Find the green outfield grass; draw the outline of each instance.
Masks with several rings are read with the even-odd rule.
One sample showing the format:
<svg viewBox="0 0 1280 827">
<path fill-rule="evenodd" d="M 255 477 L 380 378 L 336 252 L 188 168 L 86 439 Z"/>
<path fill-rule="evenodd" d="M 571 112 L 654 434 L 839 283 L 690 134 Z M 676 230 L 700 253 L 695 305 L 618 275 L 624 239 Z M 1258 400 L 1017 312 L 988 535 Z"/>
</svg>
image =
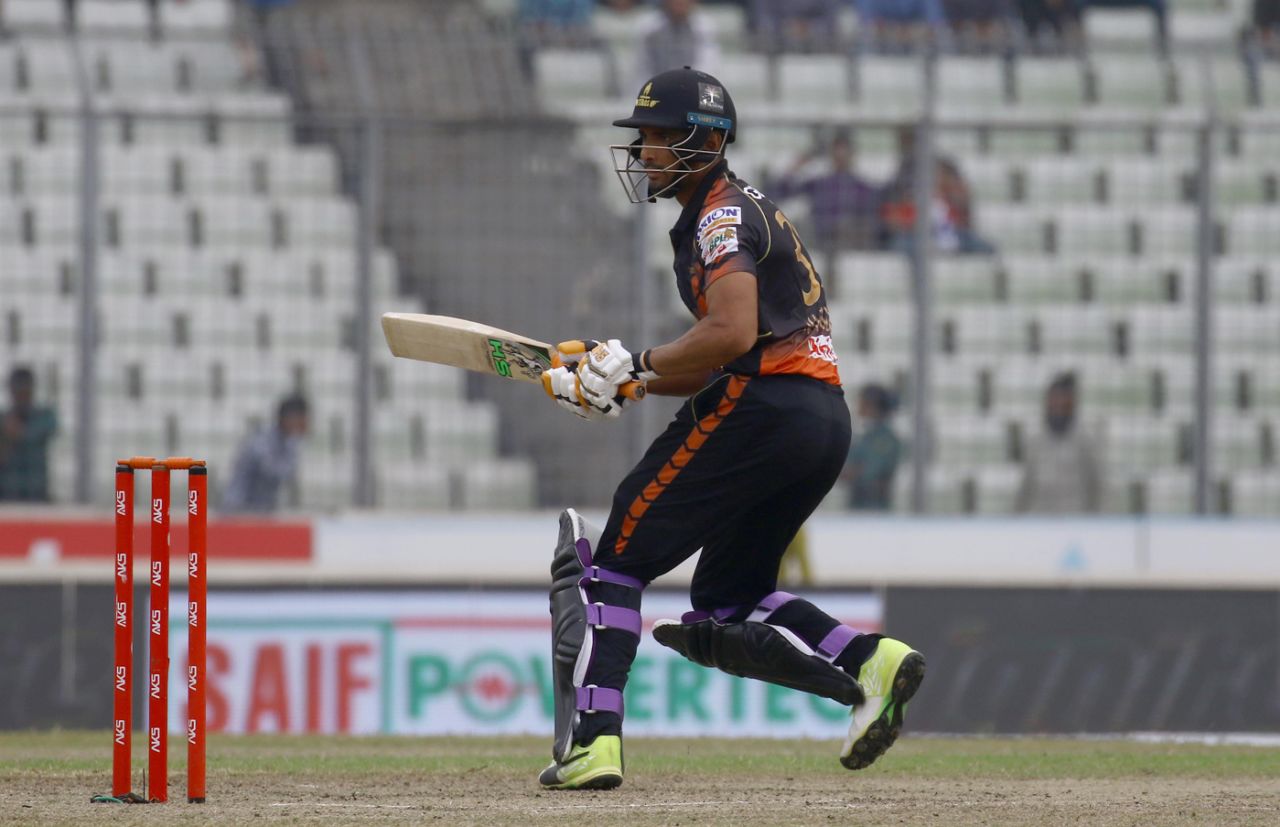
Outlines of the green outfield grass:
<svg viewBox="0 0 1280 827">
<path fill-rule="evenodd" d="M 626 744 L 627 781 L 613 793 L 545 793 L 533 781 L 549 754 L 547 739 L 211 736 L 209 747 L 209 804 L 136 807 L 88 804 L 91 794 L 107 791 L 110 770 L 108 732 L 0 733 L 0 823 L 107 823 L 120 824 L 276 822 L 302 824 L 390 823 L 495 824 L 560 823 L 573 813 L 591 813 L 591 824 L 825 824 L 1110 823 L 1227 824 L 1280 823 L 1280 748 L 1097 740 L 997 738 L 905 738 L 872 769 L 852 774 L 838 765 L 835 742 L 708 739 L 629 739 Z M 171 741 L 170 799 L 183 801 L 185 741 Z M 141 792 L 142 740 L 136 737 L 135 786 Z"/>
</svg>

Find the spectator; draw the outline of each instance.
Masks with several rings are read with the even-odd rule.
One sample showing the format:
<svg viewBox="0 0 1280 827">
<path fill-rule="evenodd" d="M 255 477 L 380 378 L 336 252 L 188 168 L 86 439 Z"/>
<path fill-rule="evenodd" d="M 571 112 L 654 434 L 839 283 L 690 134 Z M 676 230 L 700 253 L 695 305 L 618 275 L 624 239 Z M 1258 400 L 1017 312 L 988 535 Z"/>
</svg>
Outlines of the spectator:
<svg viewBox="0 0 1280 827">
<path fill-rule="evenodd" d="M 15 367 L 9 377 L 10 408 L 0 418 L 0 501 L 50 502 L 48 481 L 48 447 L 57 430 L 57 419 L 53 408 L 35 405 L 35 375 L 28 367 Z"/>
<path fill-rule="evenodd" d="M 273 33 L 271 26 L 272 17 L 282 8 L 291 4 L 294 0 L 244 0 L 243 7 L 245 12 L 237 38 L 242 68 L 240 84 L 245 87 L 261 81 L 274 88 L 282 88 L 286 79 L 283 55 L 285 50 Z"/>
<path fill-rule="evenodd" d="M 1156 27 L 1156 43 L 1162 53 L 1168 53 L 1167 0 L 1075 0 L 1082 13 L 1091 8 L 1120 8 L 1141 7 L 1150 9 L 1154 15 Z"/>
<path fill-rule="evenodd" d="M 1012 45 L 1008 26 L 1012 15 L 1008 0 L 943 0 L 943 7 L 955 41 L 966 51 L 989 53 L 999 51 Z"/>
<path fill-rule="evenodd" d="M 1253 27 L 1263 54 L 1274 56 L 1280 55 L 1280 0 L 1254 0 L 1252 19 Z"/>
<path fill-rule="evenodd" d="M 1102 483 L 1096 442 L 1078 426 L 1076 414 L 1077 388 L 1074 374 L 1064 373 L 1054 378 L 1046 391 L 1043 434 L 1031 441 L 1025 452 L 1023 476 L 1017 497 L 1017 507 L 1020 512 L 1045 514 L 1092 513 L 1099 511 Z"/>
<path fill-rule="evenodd" d="M 1018 0 L 1019 12 L 1029 40 L 1035 46 L 1060 46 L 1073 50 L 1079 45 L 1081 34 L 1080 16 L 1077 0 Z"/>
<path fill-rule="evenodd" d="M 257 432 L 243 444 L 234 463 L 231 478 L 224 491 L 221 506 L 226 512 L 268 513 L 277 509 L 280 486 L 295 479 L 299 457 L 300 443 L 308 430 L 309 420 L 307 401 L 301 395 L 292 395 L 282 400 L 279 406 L 276 423 Z"/>
<path fill-rule="evenodd" d="M 933 241 L 937 251 L 965 254 L 989 254 L 995 252 L 994 246 L 976 233 L 974 215 L 969 187 L 956 163 L 944 154 L 935 153 L 934 196 L 930 209 Z M 882 214 L 891 237 L 891 246 L 898 251 L 911 254 L 915 246 L 916 206 L 914 200 L 916 160 L 914 127 L 904 127 L 899 132 L 899 165 L 894 177 L 887 186 L 883 201 Z"/>
<path fill-rule="evenodd" d="M 851 482 L 850 507 L 855 510 L 890 510 L 892 503 L 893 481 L 901 453 L 901 444 L 888 421 L 898 402 L 890 390 L 881 385 L 872 383 L 863 386 L 858 395 L 857 413 L 863 429 L 851 446 L 845 471 L 846 478 Z"/>
<path fill-rule="evenodd" d="M 594 5 L 593 0 L 520 0 L 517 15 L 522 33 L 526 39 L 540 45 L 580 45 L 591 41 L 590 23 Z"/>
<path fill-rule="evenodd" d="M 718 60 L 718 51 L 711 21 L 699 11 L 696 0 L 662 0 L 658 9 L 643 31 L 637 74 L 641 79 L 631 85 L 638 89 L 643 80 L 667 70 L 686 66 L 714 74 Z"/>
<path fill-rule="evenodd" d="M 840 130 L 833 137 L 829 146 L 831 169 L 802 179 L 800 172 L 815 160 L 818 154 L 816 149 L 799 158 L 788 173 L 770 185 L 770 194 L 778 200 L 803 194 L 808 199 L 816 247 L 825 250 L 846 249 L 865 250 L 878 248 L 880 241 L 880 188 L 853 172 L 855 153 L 852 137 L 846 130 Z"/>
<path fill-rule="evenodd" d="M 768 51 L 818 51 L 834 49 L 839 45 L 838 6 L 836 0 L 751 0 L 751 21 L 758 43 Z"/>
<path fill-rule="evenodd" d="M 854 0 L 859 22 L 858 31 L 863 47 L 869 50 L 900 52 L 913 51 L 931 39 L 937 42 L 946 40 L 946 17 L 940 0 Z"/>
</svg>

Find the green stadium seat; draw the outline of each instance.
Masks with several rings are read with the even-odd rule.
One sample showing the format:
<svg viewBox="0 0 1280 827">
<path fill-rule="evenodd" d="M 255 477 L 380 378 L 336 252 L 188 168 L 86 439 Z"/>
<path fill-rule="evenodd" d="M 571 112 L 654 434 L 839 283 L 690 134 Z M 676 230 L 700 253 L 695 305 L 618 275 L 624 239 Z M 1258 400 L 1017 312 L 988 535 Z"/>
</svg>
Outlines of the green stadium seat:
<svg viewBox="0 0 1280 827">
<path fill-rule="evenodd" d="M 1280 255 L 1280 209 L 1259 207 L 1236 208 L 1227 215 L 1227 253 L 1234 255 Z"/>
<path fill-rule="evenodd" d="M 1028 160 L 1022 166 L 1026 202 L 1033 204 L 1093 203 L 1097 201 L 1100 190 L 1100 178 L 1103 172 L 1098 162 L 1091 158 L 1061 156 Z"/>
<path fill-rule="evenodd" d="M 937 62 L 937 99 L 940 116 L 975 117 L 984 117 L 992 110 L 1006 105 L 1004 62 L 995 57 L 969 57 L 944 56 Z"/>
<path fill-rule="evenodd" d="M 1193 346 L 1193 318 L 1190 305 L 1175 307 L 1139 306 L 1130 307 L 1124 315 L 1123 323 L 1127 333 L 1129 350 L 1137 358 L 1156 358 L 1172 354 L 1190 354 Z"/>
<path fill-rule="evenodd" d="M 1137 216 L 1126 211 L 1084 206 L 1067 207 L 1054 211 L 1054 221 L 1057 231 L 1057 251 L 1089 255 L 1117 255 L 1134 254 L 1138 252 L 1134 245 L 1134 228 L 1138 221 Z"/>
<path fill-rule="evenodd" d="M 1173 256 L 1194 257 L 1197 249 L 1199 225 L 1197 212 L 1192 208 L 1173 206 L 1152 206 L 1142 211 L 1141 218 L 1141 252 L 1142 256 L 1167 258 Z"/>
<path fill-rule="evenodd" d="M 1144 256 L 1139 258 L 1101 259 L 1091 260 L 1083 265 L 1081 269 L 1093 290 L 1093 299 L 1099 303 L 1120 307 L 1138 304 L 1153 305 L 1166 305 L 1176 301 L 1188 301 L 1193 286 L 1189 269 L 1194 262 L 1183 260 L 1162 261 Z"/>
<path fill-rule="evenodd" d="M 990 387 L 991 359 L 960 356 L 941 356 L 930 365 L 930 401 L 935 411 L 947 411 L 948 416 L 958 414 L 973 416 L 982 414 L 992 406 L 993 394 Z"/>
<path fill-rule="evenodd" d="M 1021 308 L 1002 306 L 979 307 L 962 305 L 953 307 L 937 314 L 938 332 L 935 348 L 945 351 L 949 346 L 955 353 L 968 357 L 984 357 L 1000 354 L 1027 353 L 1029 325 L 1033 316 Z"/>
<path fill-rule="evenodd" d="M 1212 276 L 1215 299 L 1222 305 L 1280 304 L 1280 269 L 1271 267 L 1265 259 L 1228 257 L 1215 261 Z"/>
<path fill-rule="evenodd" d="M 1231 472 L 1247 469 L 1274 467 L 1276 462 L 1277 440 L 1280 434 L 1276 429 L 1280 422 L 1274 415 L 1270 416 L 1233 416 L 1219 411 L 1213 416 L 1210 446 L 1216 473 Z"/>
<path fill-rule="evenodd" d="M 1147 504 L 1147 512 L 1154 514 L 1184 514 L 1192 511 L 1194 499 L 1193 481 L 1190 471 L 1179 469 L 1161 468 L 1152 471 L 1145 481 Z"/>
<path fill-rule="evenodd" d="M 186 0 L 180 3 L 165 2 L 159 3 L 160 23 L 165 35 L 180 35 L 210 37 L 219 35 L 224 36 L 229 32 L 232 21 L 232 5 L 224 0 Z"/>
<path fill-rule="evenodd" d="M 1273 468 L 1233 472 L 1230 478 L 1232 497 L 1232 513 L 1237 516 L 1274 518 L 1280 510 L 1280 472 Z"/>
<path fill-rule="evenodd" d="M 1223 355 L 1255 353 L 1273 356 L 1280 353 L 1280 306 L 1271 304 L 1259 306 L 1238 305 L 1221 307 L 1215 313 L 1213 339 L 1215 345 Z"/>
<path fill-rule="evenodd" d="M 1068 305 L 1057 307 L 1040 306 L 1028 311 L 1028 348 L 1051 357 L 1059 357 L 1065 354 L 1081 357 L 1111 355 L 1115 354 L 1115 316 L 1107 309 L 1092 305 Z"/>
<path fill-rule="evenodd" d="M 1084 13 L 1085 36 L 1094 52 L 1131 53 L 1153 53 L 1156 47 L 1156 23 L 1149 9 L 1123 8 L 1091 8 Z"/>
<path fill-rule="evenodd" d="M 842 306 L 848 304 L 855 308 L 871 305 L 909 305 L 913 293 L 909 263 L 906 257 L 895 253 L 842 253 L 837 256 L 834 289 L 836 299 Z"/>
<path fill-rule="evenodd" d="M 1261 158 L 1248 161 L 1238 161 L 1215 158 L 1214 177 L 1214 197 L 1216 203 L 1229 206 L 1275 204 L 1280 200 L 1280 163 L 1267 161 Z"/>
<path fill-rule="evenodd" d="M 1041 254 L 1046 251 L 1047 230 L 1052 224 L 1047 216 L 1022 205 L 994 205 L 978 205 L 977 222 L 978 231 L 991 240 L 1003 255 Z"/>
<path fill-rule="evenodd" d="M 912 315 L 909 307 L 898 305 L 887 305 L 862 308 L 858 308 L 851 313 L 842 314 L 842 330 L 836 331 L 836 339 L 847 358 L 860 359 L 864 353 L 876 359 L 902 357 L 910 353 L 914 338 Z"/>
<path fill-rule="evenodd" d="M 978 204 L 1013 201 L 1013 189 L 1014 165 L 1002 158 L 990 157 L 968 157 L 962 163 L 962 171 L 970 187 L 972 196 Z"/>
<path fill-rule="evenodd" d="M 1111 416 L 1100 426 L 1104 453 L 1110 474 L 1121 476 L 1128 471 L 1150 473 L 1162 469 L 1175 469 L 1187 461 L 1187 439 L 1189 424 L 1187 420 L 1167 417 L 1135 416 Z"/>
<path fill-rule="evenodd" d="M 855 61 L 856 99 L 863 108 L 875 111 L 878 115 L 888 117 L 908 117 L 921 111 L 923 104 L 923 88 L 924 78 L 922 65 L 919 61 L 906 58 L 863 55 Z"/>
<path fill-rule="evenodd" d="M 487 462 L 470 462 L 461 466 L 459 473 L 461 484 L 461 507 L 469 510 L 486 511 L 513 509 L 527 510 L 536 507 L 536 469 L 530 460 L 494 459 Z"/>
<path fill-rule="evenodd" d="M 838 55 L 783 55 L 778 58 L 779 103 L 789 111 L 800 109 L 808 110 L 817 115 L 828 113 L 833 109 L 848 104 L 852 97 L 852 91 L 849 58 Z"/>
<path fill-rule="evenodd" d="M 64 4 L 47 0 L 6 0 L 0 7 L 0 17 L 6 28 L 18 31 L 61 31 L 66 24 L 66 8 Z"/>
<path fill-rule="evenodd" d="M 963 304 L 978 304 L 987 305 L 998 300 L 996 270 L 999 265 L 998 259 L 979 256 L 959 256 L 955 257 L 939 257 L 935 261 L 932 273 L 934 298 L 940 305 Z"/>
<path fill-rule="evenodd" d="M 1003 270 L 1009 303 L 1028 305 L 1045 304 L 1049 305 L 1074 303 L 1081 301 L 1082 293 L 1076 262 L 1070 259 L 1045 256 L 1003 256 Z"/>
<path fill-rule="evenodd" d="M 1097 106 L 1118 111 L 1135 112 L 1160 110 L 1171 103 L 1168 65 L 1154 58 L 1135 55 L 1117 56 L 1096 54 L 1089 62 L 1097 84 Z"/>
<path fill-rule="evenodd" d="M 1004 464 L 989 464 L 976 469 L 975 474 L 977 493 L 977 513 L 997 516 L 1017 513 L 1017 497 L 1023 474 L 1022 466 L 1005 462 Z"/>
<path fill-rule="evenodd" d="M 599 100 L 609 96 L 608 80 L 611 70 L 607 56 L 603 51 L 595 49 L 554 49 L 548 48 L 537 51 L 534 60 L 534 71 L 538 81 L 538 88 L 542 104 L 545 108 L 555 111 L 569 105 Z"/>
<path fill-rule="evenodd" d="M 1067 115 L 1085 105 L 1085 91 L 1083 70 L 1080 62 L 1073 58 L 1035 57 L 1025 57 L 1016 62 L 1016 73 L 1017 106 L 1020 111 L 1033 112 L 1039 111 L 1055 115 Z"/>
<path fill-rule="evenodd" d="M 1244 63 L 1238 58 L 1217 58 L 1207 59 L 1179 59 L 1174 65 L 1178 104 L 1201 113 L 1211 104 L 1219 114 L 1230 116 L 1249 108 L 1248 84 Z M 1206 67 L 1209 73 L 1206 77 Z"/>
<path fill-rule="evenodd" d="M 115 34 L 128 34 L 136 37 L 145 34 L 149 25 L 149 16 L 146 6 L 142 0 L 77 0 L 77 25 L 83 31 L 93 33 L 105 32 Z"/>
<path fill-rule="evenodd" d="M 941 466 L 968 467 L 1010 462 L 1013 458 L 1010 454 L 1009 425 L 1006 421 L 997 417 L 965 416 L 949 411 L 946 416 L 938 417 L 933 426 L 934 432 L 933 457 Z"/>
<path fill-rule="evenodd" d="M 769 61 L 764 55 L 744 52 L 740 53 L 725 53 L 720 56 L 717 78 L 732 78 L 731 92 L 736 106 L 741 111 L 749 111 L 765 104 L 773 99 L 771 86 Z"/>
<path fill-rule="evenodd" d="M 1177 204 L 1185 202 L 1188 193 L 1186 180 L 1192 169 L 1177 160 L 1131 158 L 1106 162 L 1107 190 L 1110 203 L 1126 205 L 1157 204 Z"/>
</svg>

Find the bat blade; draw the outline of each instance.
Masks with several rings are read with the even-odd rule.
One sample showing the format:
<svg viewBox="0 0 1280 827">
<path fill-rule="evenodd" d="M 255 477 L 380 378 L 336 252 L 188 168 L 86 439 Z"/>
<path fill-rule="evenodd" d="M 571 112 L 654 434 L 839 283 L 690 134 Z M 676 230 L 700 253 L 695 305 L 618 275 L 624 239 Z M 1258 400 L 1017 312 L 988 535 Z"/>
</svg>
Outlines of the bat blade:
<svg viewBox="0 0 1280 827">
<path fill-rule="evenodd" d="M 539 382 L 542 373 L 550 368 L 554 348 L 547 343 L 481 323 L 452 317 L 426 314 L 386 313 L 381 317 L 384 335 L 391 351 L 395 356 L 445 365 L 522 381 Z"/>
</svg>

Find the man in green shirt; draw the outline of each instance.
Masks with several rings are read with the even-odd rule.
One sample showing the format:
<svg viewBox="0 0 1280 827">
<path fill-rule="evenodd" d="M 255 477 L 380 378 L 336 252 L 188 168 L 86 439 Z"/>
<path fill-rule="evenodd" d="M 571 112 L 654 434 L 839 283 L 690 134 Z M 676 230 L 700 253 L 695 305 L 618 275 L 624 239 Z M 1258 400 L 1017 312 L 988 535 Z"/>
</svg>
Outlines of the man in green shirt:
<svg viewBox="0 0 1280 827">
<path fill-rule="evenodd" d="M 858 401 L 858 415 L 863 425 L 862 433 L 855 439 L 850 448 L 846 470 L 851 483 L 850 494 L 850 507 L 856 510 L 889 510 L 891 506 L 893 479 L 901 454 L 901 443 L 889 423 L 889 418 L 896 406 L 896 400 L 890 390 L 878 384 L 867 384 L 860 391 Z"/>
<path fill-rule="evenodd" d="M 56 415 L 52 408 L 35 405 L 35 376 L 28 367 L 17 367 L 11 372 L 8 383 L 11 405 L 0 417 L 0 501 L 49 502 L 50 498 L 48 482 L 48 447 L 57 430 Z"/>
</svg>

